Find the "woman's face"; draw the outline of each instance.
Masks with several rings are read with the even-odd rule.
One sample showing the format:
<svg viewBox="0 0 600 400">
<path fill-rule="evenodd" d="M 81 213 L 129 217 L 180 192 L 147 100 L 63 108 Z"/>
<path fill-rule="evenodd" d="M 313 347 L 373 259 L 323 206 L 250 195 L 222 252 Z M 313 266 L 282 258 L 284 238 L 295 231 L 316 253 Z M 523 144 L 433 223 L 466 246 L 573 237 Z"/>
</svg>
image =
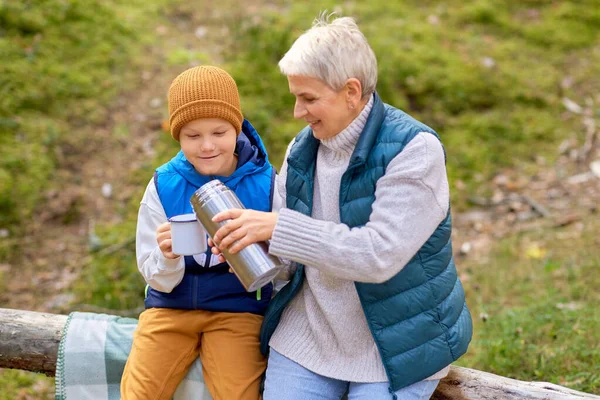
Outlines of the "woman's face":
<svg viewBox="0 0 600 400">
<path fill-rule="evenodd" d="M 338 92 L 333 89 L 320 79 L 304 76 L 287 76 L 288 80 L 290 92 L 296 97 L 294 112 L 294 118 L 299 119 L 304 119 L 309 125 L 313 131 L 314 138 L 323 139 L 330 138 L 338 134 L 350 124 L 357 115 L 356 109 L 350 108 L 348 97 L 348 92 L 345 87 Z"/>
<path fill-rule="evenodd" d="M 236 169 L 237 160 L 234 153 L 237 139 L 237 133 L 233 125 L 229 122 L 225 120 L 217 118 L 204 118 L 191 121 L 182 127 L 180 133 L 180 142 L 181 148 L 187 160 L 193 165 L 197 172 L 203 175 L 208 176 L 216 175 L 221 176 L 230 176 Z"/>
</svg>

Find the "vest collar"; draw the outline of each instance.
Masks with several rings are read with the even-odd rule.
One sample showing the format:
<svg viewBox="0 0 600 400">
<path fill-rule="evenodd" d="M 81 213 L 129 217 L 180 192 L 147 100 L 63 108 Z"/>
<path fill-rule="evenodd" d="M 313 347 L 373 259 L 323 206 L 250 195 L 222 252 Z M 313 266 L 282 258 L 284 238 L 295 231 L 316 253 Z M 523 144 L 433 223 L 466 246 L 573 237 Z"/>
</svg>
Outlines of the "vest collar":
<svg viewBox="0 0 600 400">
<path fill-rule="evenodd" d="M 350 160 L 348 169 L 352 168 L 365 163 L 374 145 L 384 120 L 385 112 L 384 104 L 376 92 L 373 95 L 373 105 L 365 126 L 359 138 Z"/>
</svg>

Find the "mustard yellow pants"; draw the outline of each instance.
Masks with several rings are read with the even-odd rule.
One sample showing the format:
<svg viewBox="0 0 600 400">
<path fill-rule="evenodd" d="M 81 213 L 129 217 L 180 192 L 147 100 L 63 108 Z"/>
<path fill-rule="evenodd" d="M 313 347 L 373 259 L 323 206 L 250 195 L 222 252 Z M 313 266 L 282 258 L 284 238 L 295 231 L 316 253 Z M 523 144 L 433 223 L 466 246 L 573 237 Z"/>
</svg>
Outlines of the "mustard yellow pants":
<svg viewBox="0 0 600 400">
<path fill-rule="evenodd" d="M 255 314 L 241 313 L 212 312 L 201 310 L 181 310 L 154 308 L 144 311 L 140 316 L 138 326 L 134 334 L 133 345 L 127 361 L 121 382 L 121 400 L 171 400 L 174 393 L 190 367 L 197 357 L 201 358 L 205 383 L 214 400 L 259 400 L 259 388 L 262 375 L 266 368 L 266 360 L 259 351 L 259 332 L 263 317 Z"/>
</svg>

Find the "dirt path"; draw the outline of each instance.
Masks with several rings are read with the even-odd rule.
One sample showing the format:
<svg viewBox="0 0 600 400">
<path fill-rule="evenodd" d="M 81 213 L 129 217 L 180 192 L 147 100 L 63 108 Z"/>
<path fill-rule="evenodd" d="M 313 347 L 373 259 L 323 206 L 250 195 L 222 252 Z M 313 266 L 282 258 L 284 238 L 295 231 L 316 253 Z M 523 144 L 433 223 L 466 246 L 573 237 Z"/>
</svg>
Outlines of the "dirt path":
<svg viewBox="0 0 600 400">
<path fill-rule="evenodd" d="M 528 175 L 518 168 L 506 169 L 495 176 L 491 182 L 486 183 L 494 193 L 488 198 L 471 196 L 470 200 L 474 207 L 467 212 L 454 214 L 453 242 L 456 256 L 464 258 L 469 257 L 468 263 L 479 263 L 485 260 L 494 243 L 503 238 L 517 235 L 521 233 L 534 232 L 540 242 L 548 238 L 554 237 L 564 240 L 580 237 L 586 224 L 598 220 L 600 197 L 600 143 L 596 139 L 590 150 L 573 142 L 563 142 L 560 156 L 556 163 L 548 166 L 543 160 L 539 160 L 538 171 L 533 175 Z M 596 127 L 594 135 L 600 139 L 600 127 Z M 600 237 L 596 241 L 600 247 Z"/>
</svg>

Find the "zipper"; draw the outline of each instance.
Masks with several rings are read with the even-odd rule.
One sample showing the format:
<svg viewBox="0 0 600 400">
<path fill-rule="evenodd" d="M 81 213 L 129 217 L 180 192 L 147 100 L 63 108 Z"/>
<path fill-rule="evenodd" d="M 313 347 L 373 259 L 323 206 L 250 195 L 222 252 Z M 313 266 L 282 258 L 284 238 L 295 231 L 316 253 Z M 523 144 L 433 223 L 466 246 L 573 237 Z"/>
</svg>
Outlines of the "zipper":
<svg viewBox="0 0 600 400">
<path fill-rule="evenodd" d="M 192 305 L 192 309 L 197 309 L 197 302 L 198 288 L 197 286 L 198 276 L 197 274 L 193 274 L 193 288 Z"/>
</svg>

